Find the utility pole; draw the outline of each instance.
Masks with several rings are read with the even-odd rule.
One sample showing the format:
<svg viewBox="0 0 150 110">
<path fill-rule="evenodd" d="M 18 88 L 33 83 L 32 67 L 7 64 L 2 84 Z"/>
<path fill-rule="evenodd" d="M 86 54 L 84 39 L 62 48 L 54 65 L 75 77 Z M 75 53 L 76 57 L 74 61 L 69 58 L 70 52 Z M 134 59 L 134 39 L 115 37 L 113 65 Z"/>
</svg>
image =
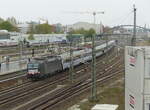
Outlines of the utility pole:
<svg viewBox="0 0 150 110">
<path fill-rule="evenodd" d="M 95 46 L 95 39 L 96 35 L 95 33 L 92 37 L 92 78 L 91 76 L 92 80 L 92 81 L 91 95 L 93 95 L 91 97 L 94 102 L 97 98 L 97 94 L 96 81 L 96 59 Z M 104 14 L 104 12 L 100 12 L 96 13 L 98 12 L 93 12 L 94 21 L 95 31 L 96 29 L 96 14 Z"/>
<path fill-rule="evenodd" d="M 20 41 L 19 45 L 20 53 L 20 63 L 21 63 L 23 52 L 22 54 L 23 50 L 23 46 L 22 37 L 22 31 L 20 34 Z"/>
<path fill-rule="evenodd" d="M 96 66 L 95 68 L 96 64 L 95 51 L 95 33 L 92 37 L 92 78 L 91 76 L 92 80 L 92 81 L 91 95 L 93 95 L 91 97 L 93 101 L 95 101 L 97 97 L 97 93 L 96 82 Z M 96 14 L 97 13 L 93 12 L 94 22 L 94 26 L 95 24 L 96 20 L 96 16 L 95 18 Z M 95 29 L 96 29 L 96 28 L 95 27 Z"/>
<path fill-rule="evenodd" d="M 22 41 L 20 41 L 20 61 L 22 60 L 22 56 L 23 54 L 22 52 L 23 48 L 22 50 L 23 46 Z"/>
<path fill-rule="evenodd" d="M 137 8 L 136 10 L 135 5 L 133 5 L 134 15 L 134 27 L 133 32 L 132 43 L 131 41 L 132 45 L 131 43 L 132 46 L 136 46 L 136 14 Z"/>
<path fill-rule="evenodd" d="M 72 84 L 73 82 L 73 78 L 74 80 L 73 75 L 74 77 L 73 68 L 74 70 L 73 63 L 73 53 L 72 44 L 73 46 L 72 34 L 69 34 L 70 40 L 70 45 L 69 43 L 70 47 L 70 80 Z"/>
<path fill-rule="evenodd" d="M 92 86 L 91 93 L 92 97 L 91 95 L 93 101 L 96 100 L 97 96 L 96 82 L 96 61 L 95 48 L 95 35 L 93 35 L 92 38 Z"/>
<path fill-rule="evenodd" d="M 106 51 L 108 50 L 108 35 L 104 36 L 107 38 L 105 38 L 106 40 Z M 108 53 L 106 52 L 106 56 L 108 59 Z"/>
</svg>

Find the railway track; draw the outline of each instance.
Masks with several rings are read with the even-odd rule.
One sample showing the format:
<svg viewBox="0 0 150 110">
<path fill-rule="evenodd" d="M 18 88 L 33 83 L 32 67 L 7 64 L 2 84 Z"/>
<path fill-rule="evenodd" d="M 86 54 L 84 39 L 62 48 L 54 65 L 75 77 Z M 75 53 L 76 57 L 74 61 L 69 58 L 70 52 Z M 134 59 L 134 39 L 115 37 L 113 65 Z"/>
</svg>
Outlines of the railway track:
<svg viewBox="0 0 150 110">
<path fill-rule="evenodd" d="M 91 82 L 92 81 L 88 80 L 82 83 L 80 82 L 79 84 L 72 86 L 74 87 L 69 88 L 66 90 L 60 92 L 54 96 L 48 99 L 41 103 L 36 105 L 34 103 L 34 106 L 27 109 L 30 110 L 53 110 L 53 108 L 57 106 L 59 104 L 64 103 L 64 101 L 68 101 L 67 100 L 72 98 L 76 96 L 77 96 L 85 91 L 90 90 L 91 86 Z M 115 74 L 116 75 L 117 75 L 121 72 L 123 72 L 123 70 L 119 71 L 117 71 L 110 75 L 108 75 L 104 77 L 101 79 L 97 80 L 97 83 L 103 84 L 105 82 L 113 78 Z"/>
<path fill-rule="evenodd" d="M 91 79 L 89 78 L 85 79 L 85 78 L 72 85 L 66 88 L 66 87 L 62 89 L 60 89 L 57 91 L 54 92 L 56 93 L 49 94 L 46 96 L 44 97 L 46 98 L 41 98 L 41 100 L 38 100 L 34 102 L 32 102 L 28 105 L 21 107 L 16 108 L 16 110 L 26 110 L 28 107 L 28 110 L 43 110 L 47 109 L 50 110 L 58 104 L 62 103 L 64 100 L 68 100 L 67 99 L 79 94 L 82 92 L 83 92 L 88 89 L 90 89 L 91 83 Z M 118 62 L 114 63 L 111 67 L 110 65 L 107 69 L 106 67 L 107 70 L 106 70 L 102 72 L 103 71 L 99 71 L 97 72 L 102 74 L 97 74 L 97 82 L 101 83 L 106 81 L 112 78 L 116 75 L 118 75 L 118 73 L 122 72 L 125 70 L 120 70 L 120 68 L 115 69 L 117 70 L 112 70 L 113 67 L 119 67 L 121 63 Z M 111 73 L 113 74 L 110 74 Z"/>
<path fill-rule="evenodd" d="M 10 81 L 11 83 L 12 80 L 16 80 L 16 79 L 24 77 L 25 79 L 26 73 L 25 75 L 25 70 L 23 73 L 19 74 L 18 73 L 18 72 L 11 75 L 6 75 L 3 77 L 1 77 L 0 85 L 1 84 L 6 83 Z M 3 91 L 7 90 L 12 91 L 10 90 L 14 88 L 17 89 L 19 87 L 23 86 L 27 86 L 24 84 L 26 84 L 26 80 L 25 82 L 22 82 L 24 83 L 19 85 L 8 87 L 5 89 L 0 90 L 0 94 L 2 90 Z M 86 67 L 84 65 L 80 65 L 80 67 L 79 68 L 77 67 L 76 66 L 75 71 L 78 71 L 76 70 L 81 69 L 79 72 L 84 70 L 82 69 Z M 110 58 L 114 56 L 114 54 L 115 54 L 117 53 L 112 53 L 112 51 L 111 49 L 108 53 L 108 54 L 112 54 L 108 57 Z M 105 60 L 104 57 L 105 59 L 105 55 L 103 55 L 97 58 L 98 60 L 101 59 L 103 60 L 101 61 Z M 63 72 L 63 73 L 61 77 L 65 77 L 64 76 L 62 76 L 67 74 L 67 71 Z M 92 64 L 91 63 L 90 61 L 88 65 Z M 57 75 L 56 76 L 57 78 Z"/>
<path fill-rule="evenodd" d="M 24 74 L 26 70 L 20 70 L 24 72 L 20 74 L 17 73 L 20 72 L 20 71 L 12 73 L 12 74 L 7 75 L 3 75 L 0 79 L 0 83 L 1 83 L 12 80 L 22 77 L 24 77 L 26 75 Z M 108 51 L 108 53 L 109 53 L 109 52 Z"/>
<path fill-rule="evenodd" d="M 2 94 L 7 92 L 8 90 L 8 92 L 12 91 L 12 92 L 16 92 L 17 88 L 18 89 L 21 87 L 25 87 L 33 84 L 33 82 L 32 82 L 28 80 L 28 81 L 23 82 L 22 84 L 10 87 L 9 87 L 5 89 L 0 90 L 0 94 L 2 95 Z M 68 75 L 68 71 L 64 71 L 64 72 L 51 77 L 52 79 L 56 80 L 61 79 L 61 78 L 66 76 L 67 73 Z M 85 65 L 80 65 L 80 67 L 77 67 L 73 70 L 76 71 L 78 72 L 76 73 L 84 72 L 85 68 L 86 68 L 89 68 L 87 66 L 87 64 L 86 67 L 85 66 Z M 105 63 L 102 61 L 106 60 L 104 55 L 98 58 L 99 59 L 103 59 L 98 62 L 100 63 Z M 45 82 L 43 82 L 43 84 L 42 81 L 37 82 L 39 83 L 39 82 L 42 83 L 42 84 L 42 85 L 48 83 L 53 81 L 48 79 L 47 78 Z M 111 53 L 110 51 L 111 55 L 107 58 L 111 58 L 110 59 L 115 56 L 116 53 Z M 92 64 L 90 63 L 90 61 L 88 65 Z M 47 79 L 48 81 L 50 82 L 47 82 Z M 14 91 L 12 90 L 16 90 L 15 91 Z"/>
<path fill-rule="evenodd" d="M 58 84 L 60 84 L 56 82 L 58 82 L 62 83 L 63 80 L 66 79 L 64 80 L 68 79 L 68 77 L 64 77 L 64 78 L 58 80 L 57 78 L 57 81 L 54 77 L 55 82 L 54 81 L 50 84 L 45 85 L 46 83 L 50 83 L 47 81 L 40 81 L 42 82 L 40 86 L 38 82 L 36 82 L 35 82 L 30 85 L 30 83 L 27 87 L 25 86 L 24 88 L 20 87 L 17 89 L 16 88 L 12 90 L 9 91 L 11 92 L 8 92 L 9 90 L 7 92 L 5 91 L 4 90 L 2 94 L 4 94 L 0 96 L 0 99 L 3 99 L 1 100 L 0 101 L 0 108 L 6 109 L 5 108 L 7 104 L 7 107 L 12 102 L 16 101 L 17 98 L 17 102 L 16 103 L 18 102 L 18 98 L 22 99 L 26 97 L 27 96 L 30 97 L 27 95 L 31 94 L 32 98 L 34 95 L 33 93 L 37 94 L 39 93 L 38 90 L 40 91 L 42 88 L 43 92 L 47 92 L 44 90 L 47 90 L 48 92 L 49 88 L 54 89 L 52 86 L 53 85 L 56 83 Z M 30 89 L 33 89 L 33 85 L 35 89 L 38 85 L 40 88 L 32 90 Z M 21 93 L 17 92 L 15 91 L 21 91 Z M 108 71 L 106 70 L 103 70 L 100 72 L 104 71 Z M 80 71 L 83 69 L 82 67 L 82 69 L 80 68 Z M 43 85 L 44 85 L 46 86 L 40 87 Z M 100 61 L 101 63 L 104 61 Z M 79 70 L 77 71 L 76 69 L 76 72 L 78 72 Z M 84 71 L 81 72 L 82 74 Z M 35 86 L 36 84 L 37 83 L 37 86 Z M 99 64 L 98 64 L 99 66 L 101 65 Z M 111 65 L 110 68 L 112 68 Z M 25 91 L 24 91 L 22 90 L 27 90 Z M 21 103 L 17 104 L 20 105 L 20 104 Z M 27 91 L 28 91 L 29 92 L 25 92 Z M 8 95 L 11 94 L 13 95 Z M 1 106 L 4 105 L 5 105 L 5 106 Z M 40 93 L 39 95 L 41 95 Z M 23 97 L 24 95 L 25 97 Z M 9 107 L 8 109 L 10 109 Z"/>
<path fill-rule="evenodd" d="M 15 79 L 22 77 L 24 77 L 26 72 L 26 70 L 22 70 L 20 71 L 14 72 L 10 74 L 2 75 L 0 78 L 0 83 L 1 83 Z"/>
</svg>

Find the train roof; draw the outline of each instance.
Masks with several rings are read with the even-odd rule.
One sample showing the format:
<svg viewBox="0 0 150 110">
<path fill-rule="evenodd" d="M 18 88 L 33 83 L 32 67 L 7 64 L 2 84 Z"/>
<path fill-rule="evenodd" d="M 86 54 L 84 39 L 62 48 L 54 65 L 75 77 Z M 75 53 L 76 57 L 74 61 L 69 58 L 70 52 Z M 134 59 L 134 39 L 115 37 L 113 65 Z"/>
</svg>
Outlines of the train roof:
<svg viewBox="0 0 150 110">
<path fill-rule="evenodd" d="M 68 59 L 69 57 L 70 59 L 70 52 L 65 52 L 65 53 L 58 55 L 51 55 L 47 54 L 37 57 L 33 58 L 33 61 L 41 62 L 47 60 L 47 61 L 51 61 L 61 58 L 64 60 Z M 85 54 L 93 52 L 92 51 L 92 49 L 88 48 L 86 49 L 85 49 L 73 51 L 73 57 L 81 56 Z M 96 47 L 95 49 L 98 50 L 105 48 L 107 44 L 105 43 L 103 44 L 102 44 Z M 116 42 L 113 40 L 111 41 L 110 42 L 109 40 L 108 45 L 110 45 Z"/>
<path fill-rule="evenodd" d="M 87 49 L 82 50 L 84 49 L 80 50 L 77 50 L 73 52 L 73 57 L 74 57 L 85 54 L 92 52 L 92 49 L 90 48 L 85 48 Z M 60 55 L 62 59 L 66 59 L 70 58 L 70 52 L 65 52 L 67 53 L 64 53 Z M 105 48 L 107 44 L 105 43 L 103 44 L 102 44 L 98 46 L 97 45 L 95 49 L 98 50 Z M 116 42 L 113 40 L 112 40 L 108 42 L 108 45 L 110 45 Z"/>
<path fill-rule="evenodd" d="M 33 58 L 31 61 L 31 63 L 36 63 L 37 62 L 42 63 L 44 61 L 53 61 L 60 58 L 60 56 L 53 56 L 49 55 L 49 56 L 44 55 L 42 56 Z"/>
<path fill-rule="evenodd" d="M 90 51 L 90 49 L 85 49 L 87 50 L 79 50 L 73 51 L 73 57 L 74 57 L 85 54 L 85 53 L 89 53 Z M 59 56 L 63 59 L 67 59 L 70 58 L 70 52 L 66 52 L 62 54 Z"/>
</svg>

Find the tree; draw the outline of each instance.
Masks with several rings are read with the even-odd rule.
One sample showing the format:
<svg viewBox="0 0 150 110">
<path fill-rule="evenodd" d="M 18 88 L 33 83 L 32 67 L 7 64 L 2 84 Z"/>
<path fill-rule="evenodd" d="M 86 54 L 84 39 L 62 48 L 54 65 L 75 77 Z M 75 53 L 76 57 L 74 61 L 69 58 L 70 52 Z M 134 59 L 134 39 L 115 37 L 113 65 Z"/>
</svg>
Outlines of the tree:
<svg viewBox="0 0 150 110">
<path fill-rule="evenodd" d="M 47 34 L 52 33 L 52 26 L 47 23 L 43 24 L 40 24 L 36 26 L 35 27 L 35 33 L 38 34 Z"/>
<path fill-rule="evenodd" d="M 96 33 L 94 29 L 93 30 L 92 28 L 88 30 L 86 34 L 86 37 L 91 37 Z"/>
<path fill-rule="evenodd" d="M 4 19 L 0 18 L 0 23 L 4 22 Z"/>
<path fill-rule="evenodd" d="M 31 34 L 28 36 L 28 40 L 35 40 L 34 36 L 35 35 Z"/>
<path fill-rule="evenodd" d="M 96 33 L 94 29 L 90 28 L 92 29 L 86 30 L 83 28 L 81 28 L 76 30 L 72 29 L 71 29 L 69 33 L 73 35 L 72 36 L 70 35 L 67 36 L 68 39 L 73 39 L 70 37 L 74 37 L 73 34 L 79 34 L 84 36 L 84 38 L 85 42 L 87 38 L 90 38 L 91 40 L 92 35 L 94 35 Z"/>
<path fill-rule="evenodd" d="M 75 34 L 83 34 L 83 36 L 86 32 L 87 31 L 83 28 L 81 28 L 76 30 L 72 29 L 72 33 Z"/>
<path fill-rule="evenodd" d="M 53 27 L 53 26 L 48 24 L 48 21 L 47 23 L 41 24 L 37 24 L 35 25 L 31 23 L 30 25 L 30 29 L 29 27 L 28 33 L 33 34 L 48 34 L 52 33 Z"/>
<path fill-rule="evenodd" d="M 7 21 L 13 25 L 14 26 L 18 25 L 17 24 L 17 19 L 16 21 L 15 17 L 8 17 L 6 21 Z"/>
<path fill-rule="evenodd" d="M 72 29 L 71 33 L 74 34 L 81 34 L 85 36 L 86 37 L 91 37 L 94 33 L 95 35 L 95 30 L 91 28 L 92 29 L 86 30 L 83 28 L 79 28 L 81 29 L 74 30 Z"/>
<path fill-rule="evenodd" d="M 13 26 L 10 22 L 6 21 L 5 21 L 1 23 L 0 24 L 0 29 L 2 29 L 10 31 L 19 31 L 19 29 L 15 26 Z"/>
</svg>

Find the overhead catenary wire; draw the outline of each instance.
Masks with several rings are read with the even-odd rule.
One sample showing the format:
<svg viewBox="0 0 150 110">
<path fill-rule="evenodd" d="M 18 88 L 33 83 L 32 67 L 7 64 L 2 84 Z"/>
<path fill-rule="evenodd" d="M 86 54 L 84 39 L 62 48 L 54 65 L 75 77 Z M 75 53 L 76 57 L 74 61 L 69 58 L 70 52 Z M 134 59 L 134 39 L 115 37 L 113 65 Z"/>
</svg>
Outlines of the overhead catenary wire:
<svg viewBox="0 0 150 110">
<path fill-rule="evenodd" d="M 124 15 L 113 20 L 109 23 L 111 25 L 116 24 L 120 24 L 127 20 L 131 15 L 132 15 L 133 11 L 128 12 L 130 13 L 124 14 Z"/>
<path fill-rule="evenodd" d="M 114 23 L 115 24 L 118 24 L 114 26 L 120 26 L 120 25 L 124 25 L 124 23 L 128 20 L 129 20 L 130 17 L 132 17 L 133 14 L 133 11 L 130 11 L 129 13 L 122 17 L 123 19 L 120 20 L 118 19 L 118 21 L 117 21 L 117 19 L 116 20 L 118 23 Z M 108 30 L 104 32 L 102 34 L 106 33 L 114 29 L 113 28 L 111 30 Z M 121 18 L 120 16 L 119 18 Z M 132 21 L 131 19 L 130 21 Z M 114 27 L 113 25 L 112 27 Z M 118 21 L 119 21 L 119 22 Z"/>
</svg>

